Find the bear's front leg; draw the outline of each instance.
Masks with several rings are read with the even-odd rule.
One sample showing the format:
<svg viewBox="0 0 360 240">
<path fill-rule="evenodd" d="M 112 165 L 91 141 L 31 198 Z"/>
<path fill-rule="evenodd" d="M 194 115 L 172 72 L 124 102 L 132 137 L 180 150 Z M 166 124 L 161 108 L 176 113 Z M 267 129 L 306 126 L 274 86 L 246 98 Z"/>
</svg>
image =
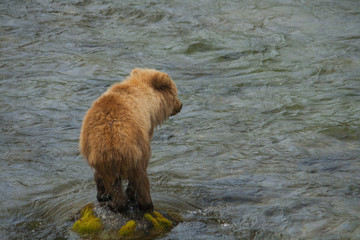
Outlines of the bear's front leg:
<svg viewBox="0 0 360 240">
<path fill-rule="evenodd" d="M 140 210 L 146 212 L 152 212 L 155 210 L 154 209 L 150 194 L 150 183 L 147 174 L 146 170 L 144 170 L 140 172 L 138 178 L 134 181 L 136 181 L 137 191 L 137 197 L 138 205 Z"/>
</svg>

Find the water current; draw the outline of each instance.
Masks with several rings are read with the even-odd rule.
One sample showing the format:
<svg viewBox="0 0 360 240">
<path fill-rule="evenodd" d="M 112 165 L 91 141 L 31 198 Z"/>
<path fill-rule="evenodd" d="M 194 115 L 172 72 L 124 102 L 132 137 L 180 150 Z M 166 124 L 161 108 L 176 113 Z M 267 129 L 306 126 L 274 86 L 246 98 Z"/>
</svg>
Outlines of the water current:
<svg viewBox="0 0 360 240">
<path fill-rule="evenodd" d="M 152 158 L 148 169 L 153 200 L 156 207 L 178 212 L 185 221 L 159 239 L 360 239 L 360 2 L 356 0 L 276 0 L 230 1 L 210 0 L 191 1 L 169 0 L 165 1 L 81 0 L 1 0 L 0 8 L 0 239 L 79 239 L 71 230 L 73 216 L 83 205 L 96 199 L 96 193 L 92 170 L 79 155 L 78 142 L 80 128 L 83 116 L 94 100 L 111 85 L 122 80 L 135 67 L 154 68 L 169 73 L 179 88 L 179 97 L 183 103 L 182 111 L 157 129 L 152 141 Z"/>
</svg>

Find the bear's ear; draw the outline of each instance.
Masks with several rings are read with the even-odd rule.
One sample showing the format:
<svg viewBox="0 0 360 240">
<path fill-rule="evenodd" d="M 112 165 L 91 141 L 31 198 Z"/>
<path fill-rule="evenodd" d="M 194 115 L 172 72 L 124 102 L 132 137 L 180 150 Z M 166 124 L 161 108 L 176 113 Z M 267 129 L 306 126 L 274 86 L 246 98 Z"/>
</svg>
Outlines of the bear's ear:
<svg viewBox="0 0 360 240">
<path fill-rule="evenodd" d="M 170 76 L 168 74 L 160 72 L 156 72 L 158 73 L 155 73 L 151 80 L 151 84 L 154 89 L 160 91 L 170 91 L 172 87 L 171 80 Z"/>
<path fill-rule="evenodd" d="M 134 68 L 134 70 L 133 68 L 130 74 L 131 75 L 136 75 L 142 70 L 138 68 Z"/>
</svg>

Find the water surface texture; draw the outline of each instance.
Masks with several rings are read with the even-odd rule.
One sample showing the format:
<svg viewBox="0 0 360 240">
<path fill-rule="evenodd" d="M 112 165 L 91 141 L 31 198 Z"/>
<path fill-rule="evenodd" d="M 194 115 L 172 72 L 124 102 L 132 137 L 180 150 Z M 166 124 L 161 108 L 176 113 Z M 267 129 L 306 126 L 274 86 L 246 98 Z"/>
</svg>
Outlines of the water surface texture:
<svg viewBox="0 0 360 240">
<path fill-rule="evenodd" d="M 157 129 L 152 142 L 153 154 L 149 168 L 152 196 L 156 207 L 181 213 L 185 221 L 159 239 L 360 239 L 360 2 L 356 0 L 336 0 L 314 1 L 309 0 L 195 1 L 169 1 L 77 0 L 58 1 L 46 0 L 1 0 L 0 5 L 0 234 L 2 239 L 79 239 L 70 229 L 73 216 L 83 206 L 97 198 L 91 169 L 79 155 L 78 140 L 82 118 L 94 100 L 111 85 L 123 79 L 135 67 L 154 68 L 169 73 L 179 88 L 179 96 L 184 106 L 181 112 Z"/>
</svg>

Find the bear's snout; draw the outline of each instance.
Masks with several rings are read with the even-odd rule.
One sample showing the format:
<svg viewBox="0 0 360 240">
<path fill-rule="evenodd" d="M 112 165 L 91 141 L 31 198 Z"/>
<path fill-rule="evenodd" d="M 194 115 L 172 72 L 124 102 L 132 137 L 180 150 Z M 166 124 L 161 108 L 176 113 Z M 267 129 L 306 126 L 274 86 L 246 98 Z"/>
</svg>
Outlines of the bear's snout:
<svg viewBox="0 0 360 240">
<path fill-rule="evenodd" d="M 182 108 L 182 104 L 178 99 L 176 106 L 175 105 L 174 110 L 172 114 L 170 115 L 173 116 L 180 112 Z"/>
</svg>

